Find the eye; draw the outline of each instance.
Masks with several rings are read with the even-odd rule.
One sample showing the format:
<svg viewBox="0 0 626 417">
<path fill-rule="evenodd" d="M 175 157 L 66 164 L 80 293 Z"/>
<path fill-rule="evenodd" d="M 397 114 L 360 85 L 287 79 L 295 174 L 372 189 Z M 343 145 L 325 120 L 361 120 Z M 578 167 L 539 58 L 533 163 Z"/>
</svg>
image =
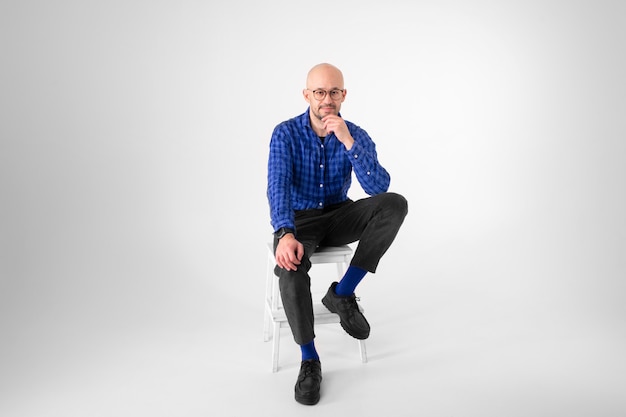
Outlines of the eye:
<svg viewBox="0 0 626 417">
<path fill-rule="evenodd" d="M 332 90 L 330 93 L 330 94 L 333 99 L 337 99 L 341 97 L 342 93 L 342 91 L 340 90 Z"/>
</svg>

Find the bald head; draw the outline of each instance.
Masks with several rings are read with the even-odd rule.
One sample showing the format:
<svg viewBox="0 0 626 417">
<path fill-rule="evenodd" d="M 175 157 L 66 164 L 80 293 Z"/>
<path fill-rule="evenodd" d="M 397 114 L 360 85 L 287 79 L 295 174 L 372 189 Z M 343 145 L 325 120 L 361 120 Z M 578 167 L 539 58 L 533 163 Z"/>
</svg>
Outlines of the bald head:
<svg viewBox="0 0 626 417">
<path fill-rule="evenodd" d="M 327 63 L 323 63 L 315 66 L 310 70 L 307 76 L 306 87 L 312 90 L 320 88 L 325 88 L 329 89 L 333 88 L 344 89 L 344 81 L 342 72 L 336 67 Z"/>
</svg>

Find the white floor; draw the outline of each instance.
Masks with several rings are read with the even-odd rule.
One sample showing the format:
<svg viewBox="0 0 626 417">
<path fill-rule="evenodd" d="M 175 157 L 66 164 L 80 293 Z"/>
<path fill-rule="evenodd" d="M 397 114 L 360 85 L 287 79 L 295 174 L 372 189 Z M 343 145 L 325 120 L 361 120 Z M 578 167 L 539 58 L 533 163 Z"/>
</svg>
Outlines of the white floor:
<svg viewBox="0 0 626 417">
<path fill-rule="evenodd" d="M 293 398 L 293 387 L 299 367 L 299 351 L 286 328 L 282 334 L 280 371 L 270 373 L 271 344 L 262 342 L 262 306 L 243 304 L 227 293 L 215 297 L 215 303 L 201 303 L 203 294 L 188 295 L 188 307 L 161 317 L 145 303 L 145 315 L 124 316 L 114 305 L 97 315 L 85 305 L 82 313 L 92 312 L 90 317 L 66 314 L 64 322 L 45 319 L 46 311 L 30 312 L 40 318 L 37 325 L 23 326 L 28 317 L 2 337 L 3 352 L 0 376 L 0 415 L 10 417 L 77 416 L 215 416 L 344 414 L 366 416 L 626 416 L 626 359 L 626 340 L 623 327 L 606 322 L 604 327 L 575 317 L 565 317 L 551 309 L 549 301 L 528 307 L 526 298 L 495 291 L 487 293 L 465 288 L 450 291 L 445 285 L 425 284 L 390 288 L 373 279 L 360 292 L 373 330 L 367 345 L 370 362 L 361 365 L 356 344 L 338 325 L 323 325 L 317 329 L 317 345 L 322 361 L 324 379 L 321 403 L 313 407 L 298 405 Z M 167 304 L 160 303 L 158 311 L 167 310 Z"/>
</svg>

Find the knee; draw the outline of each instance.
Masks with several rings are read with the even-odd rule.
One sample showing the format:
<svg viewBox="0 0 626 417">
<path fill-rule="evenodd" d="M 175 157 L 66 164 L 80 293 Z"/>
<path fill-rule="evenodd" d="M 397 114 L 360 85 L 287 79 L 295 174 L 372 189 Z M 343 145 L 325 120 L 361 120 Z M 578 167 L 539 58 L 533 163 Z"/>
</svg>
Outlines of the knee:
<svg viewBox="0 0 626 417">
<path fill-rule="evenodd" d="M 305 255 L 301 260 L 300 264 L 295 271 L 290 271 L 283 268 L 277 265 L 274 266 L 274 274 L 280 278 L 287 278 L 285 281 L 288 283 L 298 283 L 301 277 L 308 277 L 308 272 L 311 267 L 311 263 L 309 257 Z"/>
<path fill-rule="evenodd" d="M 399 194 L 391 192 L 388 192 L 384 194 L 385 196 L 385 206 L 388 211 L 392 214 L 396 215 L 403 218 L 408 214 L 408 202 L 405 197 Z"/>
<path fill-rule="evenodd" d="M 287 281 L 297 281 L 298 278 L 304 276 L 304 277 L 308 276 L 308 272 L 311 268 L 311 262 L 308 257 L 305 256 L 301 258 L 300 264 L 295 271 L 289 271 L 277 265 L 274 265 L 274 273 L 277 277 L 281 278 L 283 277 L 288 278 Z"/>
<path fill-rule="evenodd" d="M 278 282 L 281 296 L 283 300 L 299 300 L 304 297 L 306 298 L 310 292 L 310 278 L 306 272 L 303 269 L 299 268 L 295 271 L 288 271 L 282 268 L 276 267 L 275 271 L 279 278 Z"/>
</svg>

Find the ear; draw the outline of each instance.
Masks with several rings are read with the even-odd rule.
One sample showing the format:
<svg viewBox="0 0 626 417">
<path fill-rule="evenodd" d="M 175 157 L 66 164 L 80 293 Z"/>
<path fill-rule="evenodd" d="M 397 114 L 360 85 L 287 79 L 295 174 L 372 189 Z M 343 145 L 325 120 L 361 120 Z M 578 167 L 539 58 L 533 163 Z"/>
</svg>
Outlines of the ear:
<svg viewBox="0 0 626 417">
<path fill-rule="evenodd" d="M 348 90 L 346 89 L 344 89 L 343 96 L 343 97 L 341 101 L 342 103 L 344 102 L 347 95 Z"/>
<path fill-rule="evenodd" d="M 302 94 L 303 92 L 303 96 L 306 102 L 310 104 L 310 96 L 309 98 L 310 91 L 307 89 L 303 89 Z"/>
</svg>

